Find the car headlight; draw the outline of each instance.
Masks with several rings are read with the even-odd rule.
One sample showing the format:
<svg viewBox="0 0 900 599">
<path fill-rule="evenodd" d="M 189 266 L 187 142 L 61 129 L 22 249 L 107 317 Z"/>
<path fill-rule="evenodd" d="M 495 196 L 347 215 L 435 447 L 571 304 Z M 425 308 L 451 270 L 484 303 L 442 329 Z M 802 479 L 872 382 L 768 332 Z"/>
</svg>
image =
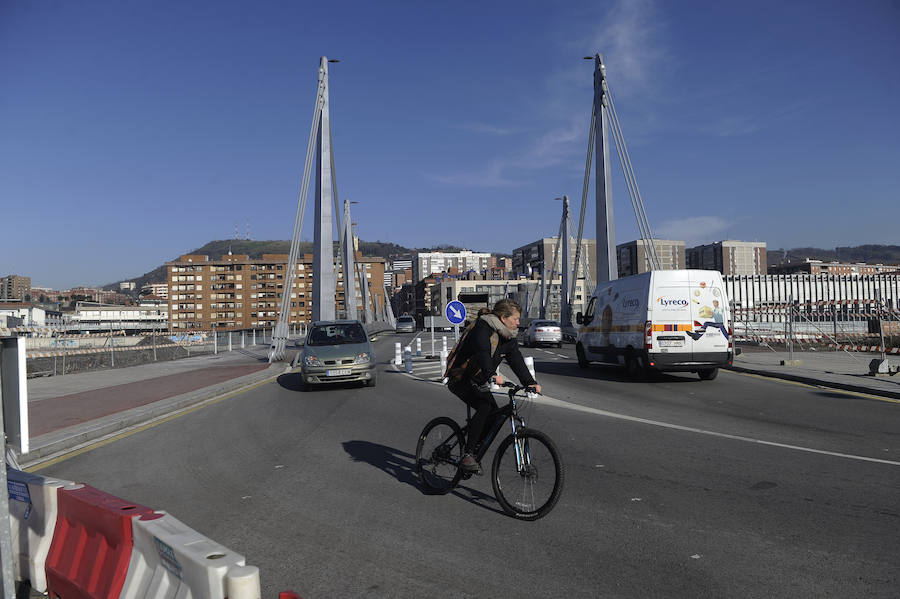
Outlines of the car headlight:
<svg viewBox="0 0 900 599">
<path fill-rule="evenodd" d="M 371 362 L 371 357 L 370 353 L 366 352 L 362 352 L 357 356 L 356 361 L 357 364 L 363 364 Z"/>
<path fill-rule="evenodd" d="M 303 361 L 306 366 L 313 366 L 317 367 L 322 366 L 322 363 L 317 356 L 313 355 L 305 355 Z"/>
</svg>

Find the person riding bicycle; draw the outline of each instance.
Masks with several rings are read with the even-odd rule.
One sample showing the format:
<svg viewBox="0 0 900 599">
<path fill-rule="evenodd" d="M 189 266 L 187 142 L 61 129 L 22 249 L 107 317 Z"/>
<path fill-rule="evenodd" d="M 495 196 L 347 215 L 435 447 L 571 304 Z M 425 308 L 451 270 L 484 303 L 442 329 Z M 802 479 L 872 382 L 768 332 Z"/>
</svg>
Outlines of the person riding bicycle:
<svg viewBox="0 0 900 599">
<path fill-rule="evenodd" d="M 497 384 L 503 384 L 503 377 L 495 372 L 504 357 L 523 386 L 534 387 L 538 393 L 542 389 L 530 373 L 518 348 L 517 336 L 521 307 L 512 299 L 502 299 L 496 303 L 490 312 L 480 314 L 470 329 L 465 332 L 452 363 L 457 366 L 448 372 L 448 388 L 475 411 L 470 421 L 465 450 L 461 464 L 463 470 L 476 473 L 480 468 L 475 456 L 491 412 L 498 407 L 490 388 L 491 378 L 495 376 Z"/>
</svg>

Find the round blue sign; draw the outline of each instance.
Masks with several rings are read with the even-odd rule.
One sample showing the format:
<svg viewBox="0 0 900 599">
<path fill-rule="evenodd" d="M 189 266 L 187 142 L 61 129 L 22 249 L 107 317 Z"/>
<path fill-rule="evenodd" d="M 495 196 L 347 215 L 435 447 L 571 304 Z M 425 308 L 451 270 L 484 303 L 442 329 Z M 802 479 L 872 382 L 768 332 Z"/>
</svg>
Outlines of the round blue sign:
<svg viewBox="0 0 900 599">
<path fill-rule="evenodd" d="M 453 324 L 460 324 L 466 319 L 466 308 L 460 301 L 452 301 L 447 304 L 445 312 L 448 320 Z"/>
</svg>

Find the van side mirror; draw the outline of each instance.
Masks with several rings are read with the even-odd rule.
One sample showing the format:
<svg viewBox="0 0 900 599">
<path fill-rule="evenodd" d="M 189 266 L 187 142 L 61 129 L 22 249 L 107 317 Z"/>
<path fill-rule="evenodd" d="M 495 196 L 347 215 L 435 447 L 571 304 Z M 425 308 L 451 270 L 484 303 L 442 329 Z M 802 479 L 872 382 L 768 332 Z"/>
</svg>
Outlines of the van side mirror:
<svg viewBox="0 0 900 599">
<path fill-rule="evenodd" d="M 582 312 L 577 312 L 576 315 L 576 324 L 583 324 L 583 317 Z"/>
</svg>

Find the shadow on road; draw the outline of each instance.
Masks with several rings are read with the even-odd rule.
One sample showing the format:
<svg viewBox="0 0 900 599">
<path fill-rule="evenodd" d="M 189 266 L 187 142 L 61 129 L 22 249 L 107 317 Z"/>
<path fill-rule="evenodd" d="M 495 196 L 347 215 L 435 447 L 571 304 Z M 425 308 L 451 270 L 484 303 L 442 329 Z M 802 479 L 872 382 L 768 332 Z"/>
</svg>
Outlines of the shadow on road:
<svg viewBox="0 0 900 599">
<path fill-rule="evenodd" d="M 424 494 L 429 494 L 426 490 L 422 489 L 417 476 L 415 466 L 415 456 L 397 449 L 366 441 L 355 440 L 342 443 L 344 449 L 353 461 L 368 463 L 400 481 L 418 489 Z M 460 484 L 453 490 L 452 494 L 482 508 L 499 513 L 504 513 L 498 507 L 494 497 Z"/>
<path fill-rule="evenodd" d="M 549 374 L 553 375 L 575 377 L 583 379 L 591 379 L 600 381 L 630 383 L 681 383 L 688 382 L 697 383 L 696 374 L 687 372 L 675 374 L 656 372 L 651 372 L 640 380 L 631 379 L 627 376 L 622 368 L 613 365 L 591 364 L 587 369 L 582 369 L 575 362 L 547 361 L 541 361 L 535 360 L 535 369 L 538 374 Z"/>
<path fill-rule="evenodd" d="M 298 372 L 290 372 L 278 376 L 277 383 L 283 388 L 290 391 L 305 393 L 312 393 L 340 389 L 350 389 L 364 387 L 363 383 L 358 381 L 330 383 L 313 385 L 308 385 L 304 388 L 302 382 L 301 374 Z"/>
</svg>

